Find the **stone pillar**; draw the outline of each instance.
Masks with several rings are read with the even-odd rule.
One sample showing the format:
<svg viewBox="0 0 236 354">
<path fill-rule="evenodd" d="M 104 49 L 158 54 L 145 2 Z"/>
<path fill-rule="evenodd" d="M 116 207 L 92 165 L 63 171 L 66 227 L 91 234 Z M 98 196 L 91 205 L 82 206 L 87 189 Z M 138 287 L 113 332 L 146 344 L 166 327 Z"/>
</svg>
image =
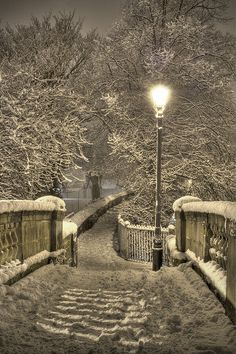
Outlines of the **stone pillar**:
<svg viewBox="0 0 236 354">
<path fill-rule="evenodd" d="M 51 227 L 51 245 L 50 249 L 51 251 L 55 251 L 59 249 L 63 248 L 63 234 L 62 236 L 63 230 L 63 221 L 65 214 L 63 211 L 59 211 L 55 210 L 52 212 Z"/>
<path fill-rule="evenodd" d="M 186 219 L 183 210 L 179 211 L 175 211 L 176 227 L 176 244 L 178 251 L 183 252 L 187 251 L 186 250 Z"/>
<path fill-rule="evenodd" d="M 119 222 L 118 223 L 118 229 L 119 247 L 119 251 L 121 255 L 124 259 L 128 259 L 128 248 L 129 250 L 128 243 L 128 231 L 127 227 Z"/>
<path fill-rule="evenodd" d="M 235 324 L 236 324 L 236 255 L 236 222 L 231 221 L 228 225 L 229 229 L 228 247 L 227 264 L 227 274 L 226 295 L 226 311 L 228 315 Z"/>
</svg>

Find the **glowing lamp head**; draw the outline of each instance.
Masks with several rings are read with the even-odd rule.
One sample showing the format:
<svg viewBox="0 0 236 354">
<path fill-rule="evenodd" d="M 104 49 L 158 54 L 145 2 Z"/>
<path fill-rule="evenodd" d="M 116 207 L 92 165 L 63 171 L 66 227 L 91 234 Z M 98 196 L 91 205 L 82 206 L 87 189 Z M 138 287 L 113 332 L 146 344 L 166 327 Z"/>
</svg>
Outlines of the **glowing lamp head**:
<svg viewBox="0 0 236 354">
<path fill-rule="evenodd" d="M 151 90 L 151 96 L 154 106 L 158 113 L 159 111 L 162 112 L 164 111 L 166 105 L 168 102 L 170 95 L 170 91 L 168 87 L 161 85 L 160 85 L 153 87 Z"/>
</svg>

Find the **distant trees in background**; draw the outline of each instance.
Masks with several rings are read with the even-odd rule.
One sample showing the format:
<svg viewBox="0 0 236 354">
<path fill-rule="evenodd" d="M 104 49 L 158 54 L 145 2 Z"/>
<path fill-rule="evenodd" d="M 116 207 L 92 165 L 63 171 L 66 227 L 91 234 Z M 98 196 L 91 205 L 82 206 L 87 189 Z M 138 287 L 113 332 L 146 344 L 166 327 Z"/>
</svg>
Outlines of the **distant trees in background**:
<svg viewBox="0 0 236 354">
<path fill-rule="evenodd" d="M 86 63 L 93 50 L 96 34 L 92 32 L 86 35 L 81 34 L 82 23 L 74 21 L 73 15 L 62 15 L 58 16 L 47 16 L 41 21 L 34 17 L 29 25 L 20 25 L 15 28 L 7 27 L 0 31 L 0 70 L 1 74 L 0 91 L 0 129 L 1 133 L 0 146 L 1 173 L 0 178 L 0 198 L 33 198 L 42 193 L 47 193 L 66 179 L 65 170 L 77 168 L 85 158 L 83 148 L 87 144 L 83 122 L 84 98 L 77 82 L 86 68 Z M 76 76 L 76 86 L 72 80 Z"/>
<path fill-rule="evenodd" d="M 215 26 L 217 21 L 223 19 L 227 1 L 216 1 L 138 0 L 128 1 L 121 18 L 102 42 L 99 49 L 99 59 L 94 60 L 97 66 L 97 76 L 96 81 L 101 91 L 99 104 L 103 103 L 102 108 L 104 123 L 111 151 L 107 166 L 120 180 L 124 187 L 135 191 L 135 197 L 126 205 L 125 214 L 131 221 L 153 223 L 155 200 L 156 131 L 154 113 L 148 95 L 151 85 L 162 82 L 172 89 L 172 97 L 165 113 L 163 147 L 163 181 L 162 186 L 163 220 L 167 219 L 171 213 L 171 207 L 175 198 L 190 192 L 206 200 L 211 199 L 234 199 L 236 190 L 235 155 L 229 140 L 229 132 L 235 125 L 235 104 L 232 94 L 232 83 L 235 78 L 235 37 L 219 32 Z"/>
<path fill-rule="evenodd" d="M 125 216 L 132 221 L 143 223 L 153 223 L 155 190 L 156 138 L 155 117 L 148 95 L 151 85 L 161 82 L 171 87 L 172 93 L 171 100 L 165 113 L 163 151 L 163 221 L 170 217 L 172 201 L 178 197 L 190 192 L 204 199 L 233 199 L 236 191 L 235 170 L 235 154 L 229 140 L 230 129 L 235 125 L 235 106 L 232 94 L 232 82 L 235 78 L 235 38 L 228 34 L 223 34 L 217 30 L 216 23 L 224 18 L 227 0 L 128 0 L 121 16 L 106 37 L 100 38 L 94 31 L 84 36 L 81 31 L 82 24 L 75 22 L 72 15 L 49 16 L 40 21 L 34 17 L 29 25 L 2 29 L 0 33 L 0 68 L 2 79 L 0 84 L 1 114 L 1 129 L 0 158 L 2 165 L 0 183 L 1 198 L 30 198 L 51 189 L 55 181 L 62 182 L 69 178 L 65 172 L 82 166 L 86 171 L 96 171 L 102 175 L 116 178 L 122 186 L 135 192 L 135 197 L 123 207 Z"/>
</svg>

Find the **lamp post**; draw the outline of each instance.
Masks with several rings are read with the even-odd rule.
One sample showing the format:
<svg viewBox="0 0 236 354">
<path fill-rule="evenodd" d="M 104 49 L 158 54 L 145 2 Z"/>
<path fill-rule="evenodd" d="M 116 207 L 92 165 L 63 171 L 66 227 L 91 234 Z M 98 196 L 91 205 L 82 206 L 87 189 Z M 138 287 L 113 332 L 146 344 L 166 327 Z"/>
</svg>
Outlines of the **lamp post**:
<svg viewBox="0 0 236 354">
<path fill-rule="evenodd" d="M 156 164 L 156 194 L 155 217 L 155 234 L 153 242 L 153 262 L 152 267 L 153 271 L 157 271 L 161 268 L 163 252 L 161 236 L 161 167 L 162 145 L 162 123 L 164 116 L 164 111 L 170 95 L 170 90 L 166 87 L 162 85 L 158 85 L 151 89 L 151 96 L 153 103 L 156 115 L 156 127 L 157 131 L 156 152 L 157 163 Z"/>
</svg>

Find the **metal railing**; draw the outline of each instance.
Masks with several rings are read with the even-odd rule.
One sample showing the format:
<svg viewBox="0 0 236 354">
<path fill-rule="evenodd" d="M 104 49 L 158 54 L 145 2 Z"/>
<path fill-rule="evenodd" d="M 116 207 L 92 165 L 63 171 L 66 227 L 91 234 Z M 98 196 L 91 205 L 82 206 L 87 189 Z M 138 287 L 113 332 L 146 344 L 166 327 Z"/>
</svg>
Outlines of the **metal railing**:
<svg viewBox="0 0 236 354">
<path fill-rule="evenodd" d="M 119 214 L 118 219 L 118 233 L 119 251 L 122 257 L 128 260 L 144 262 L 152 262 L 152 255 L 153 241 L 155 234 L 155 229 L 153 226 L 133 225 L 128 222 L 123 220 Z M 163 246 L 163 262 L 165 263 L 166 236 L 169 235 L 168 228 L 162 228 L 161 238 Z"/>
</svg>

